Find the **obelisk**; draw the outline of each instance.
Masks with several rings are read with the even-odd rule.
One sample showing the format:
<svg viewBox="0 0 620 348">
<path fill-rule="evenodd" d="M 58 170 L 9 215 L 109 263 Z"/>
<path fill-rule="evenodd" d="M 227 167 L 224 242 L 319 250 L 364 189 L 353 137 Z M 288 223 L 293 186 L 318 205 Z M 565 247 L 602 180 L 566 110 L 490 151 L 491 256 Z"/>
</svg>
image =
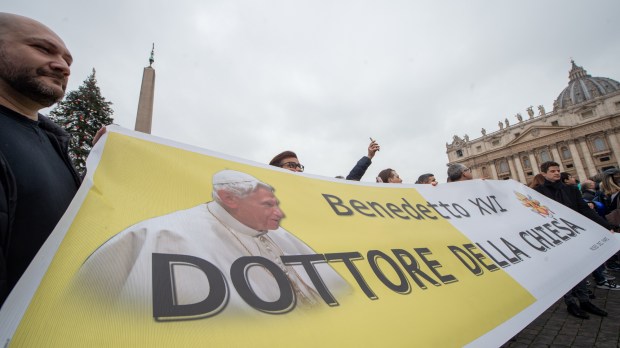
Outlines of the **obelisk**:
<svg viewBox="0 0 620 348">
<path fill-rule="evenodd" d="M 152 119 L 154 96 L 155 75 L 155 71 L 152 67 L 154 60 L 154 43 L 149 60 L 149 66 L 144 68 L 141 89 L 139 99 L 138 108 L 135 126 L 135 130 L 141 132 L 149 134 L 151 133 Z"/>
</svg>

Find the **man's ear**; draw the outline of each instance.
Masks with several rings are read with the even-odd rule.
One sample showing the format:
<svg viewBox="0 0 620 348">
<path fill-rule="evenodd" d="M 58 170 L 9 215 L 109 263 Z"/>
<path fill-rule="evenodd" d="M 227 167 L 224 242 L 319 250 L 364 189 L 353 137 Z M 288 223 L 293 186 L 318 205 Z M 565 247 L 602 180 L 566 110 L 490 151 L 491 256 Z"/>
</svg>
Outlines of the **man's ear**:
<svg viewBox="0 0 620 348">
<path fill-rule="evenodd" d="M 217 191 L 217 193 L 220 198 L 221 202 L 226 206 L 224 207 L 235 209 L 238 205 L 238 197 L 236 196 L 232 193 L 228 191 L 222 190 Z"/>
</svg>

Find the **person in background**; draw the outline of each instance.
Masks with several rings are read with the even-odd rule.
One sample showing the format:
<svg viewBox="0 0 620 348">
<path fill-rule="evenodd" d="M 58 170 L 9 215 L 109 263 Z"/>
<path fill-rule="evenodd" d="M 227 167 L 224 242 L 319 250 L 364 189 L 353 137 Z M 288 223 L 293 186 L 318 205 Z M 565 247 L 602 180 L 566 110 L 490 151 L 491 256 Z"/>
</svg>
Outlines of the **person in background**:
<svg viewBox="0 0 620 348">
<path fill-rule="evenodd" d="M 454 163 L 449 166 L 447 172 L 448 182 L 452 182 L 472 180 L 473 179 L 471 169 L 462 164 L 458 163 Z"/>
<path fill-rule="evenodd" d="M 379 144 L 374 140 L 372 140 L 368 147 L 368 155 L 361 158 L 346 177 L 346 180 L 360 181 L 361 179 L 372 162 L 371 160 L 380 149 Z M 297 155 L 292 151 L 287 150 L 275 156 L 269 163 L 269 165 L 276 166 L 296 172 L 304 172 L 304 166 L 300 164 Z M 338 179 L 343 179 L 343 176 L 337 176 Z"/>
<path fill-rule="evenodd" d="M 415 184 L 430 184 L 434 186 L 438 185 L 434 175 L 435 174 L 428 173 L 420 175 Z"/>
<path fill-rule="evenodd" d="M 368 147 L 368 152 L 367 156 L 363 156 L 356 164 L 352 169 L 348 175 L 347 174 L 346 180 L 360 181 L 363 176 L 372 162 L 372 158 L 375 156 L 376 152 L 380 150 L 380 146 L 376 141 L 371 138 L 371 141 Z"/>
<path fill-rule="evenodd" d="M 605 196 L 606 208 L 606 212 L 610 213 L 616 209 L 620 208 L 620 172 L 611 170 L 605 172 L 602 177 L 602 182 L 601 180 L 600 187 L 602 192 Z M 618 255 L 616 255 L 606 262 L 607 268 L 616 271 L 620 271 L 620 264 L 618 261 Z"/>
<path fill-rule="evenodd" d="M 594 200 L 599 196 L 596 190 L 596 185 L 594 181 L 587 179 L 585 180 L 584 180 L 581 186 L 582 196 L 586 202 L 590 202 Z"/>
<path fill-rule="evenodd" d="M 270 165 L 286 169 L 291 171 L 298 172 L 304 172 L 304 166 L 300 164 L 296 154 L 294 152 L 286 150 L 282 152 L 274 157 L 269 163 Z"/>
<path fill-rule="evenodd" d="M 577 185 L 577 182 L 575 177 L 571 174 L 567 172 L 561 172 L 561 181 L 566 185 L 572 186 L 573 185 Z"/>
<path fill-rule="evenodd" d="M 402 179 L 401 179 L 396 171 L 390 168 L 388 168 L 381 171 L 376 178 L 377 182 L 386 183 L 398 183 L 398 184 L 402 183 Z"/>
<path fill-rule="evenodd" d="M 533 188 L 543 184 L 545 180 L 544 176 L 543 175 L 539 173 L 540 174 L 536 174 L 528 186 L 528 187 Z"/>
<path fill-rule="evenodd" d="M 596 210 L 599 215 L 604 217 L 607 213 L 604 202 L 604 199 L 601 191 L 596 191 L 596 183 L 590 179 L 586 179 L 581 185 L 582 197 L 589 207 Z"/>
<path fill-rule="evenodd" d="M 614 227 L 606 221 L 587 205 L 576 186 L 565 185 L 561 179 L 559 163 L 548 161 L 541 164 L 540 171 L 545 178 L 545 182 L 535 188 L 536 191 L 562 204 L 586 217 L 604 227 L 610 230 Z M 590 302 L 587 286 L 584 279 L 570 291 L 564 295 L 564 300 L 567 306 L 567 311 L 573 316 L 584 319 L 589 319 L 588 313 L 594 314 L 600 316 L 608 316 L 607 312 L 601 309 Z"/>
</svg>

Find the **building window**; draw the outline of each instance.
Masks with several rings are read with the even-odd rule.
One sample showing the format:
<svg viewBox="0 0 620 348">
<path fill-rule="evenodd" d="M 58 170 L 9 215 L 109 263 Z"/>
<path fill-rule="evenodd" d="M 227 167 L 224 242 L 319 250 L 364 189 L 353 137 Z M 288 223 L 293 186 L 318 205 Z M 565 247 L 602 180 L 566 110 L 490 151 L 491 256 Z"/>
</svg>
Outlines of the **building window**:
<svg viewBox="0 0 620 348">
<path fill-rule="evenodd" d="M 527 156 L 523 156 L 522 159 L 523 167 L 527 169 L 529 169 L 531 168 L 531 164 L 530 160 Z"/>
<path fill-rule="evenodd" d="M 571 163 L 567 164 L 564 166 L 567 168 L 572 168 L 575 166 Z"/>
<path fill-rule="evenodd" d="M 594 138 L 593 143 L 595 153 L 596 152 L 601 152 L 607 150 L 607 146 L 604 139 L 603 138 L 599 136 L 599 137 Z"/>
<path fill-rule="evenodd" d="M 561 146 L 561 154 L 563 159 L 566 160 L 572 158 L 571 153 L 567 146 L 563 146 L 562 148 Z"/>
<path fill-rule="evenodd" d="M 551 158 L 548 151 L 546 150 L 542 150 L 540 153 L 541 162 L 543 163 L 546 162 L 551 161 Z"/>
<path fill-rule="evenodd" d="M 500 142 L 499 140 L 493 140 L 492 143 L 492 145 L 497 146 L 501 143 Z"/>
<path fill-rule="evenodd" d="M 601 157 L 600 160 L 600 162 L 606 162 L 610 160 L 611 159 L 607 156 L 603 157 Z"/>
<path fill-rule="evenodd" d="M 520 135 L 520 133 L 515 133 L 514 136 L 516 138 L 518 138 Z"/>
<path fill-rule="evenodd" d="M 477 148 L 476 146 L 477 152 L 481 152 L 482 150 L 481 146 L 477 146 Z"/>
<path fill-rule="evenodd" d="M 500 160 L 499 167 L 499 171 L 501 174 L 508 173 L 509 171 L 509 166 L 506 160 L 505 159 L 501 161 Z"/>
<path fill-rule="evenodd" d="M 584 119 L 590 118 L 594 116 L 594 114 L 592 110 L 591 110 L 589 111 L 588 111 L 581 113 L 581 117 Z"/>
<path fill-rule="evenodd" d="M 552 121 L 551 124 L 553 126 L 559 126 L 559 122 L 557 121 Z"/>
<path fill-rule="evenodd" d="M 533 174 L 534 173 L 530 171 L 530 172 L 525 173 L 528 175 L 526 176 L 532 176 Z"/>
<path fill-rule="evenodd" d="M 463 151 L 459 149 L 460 150 L 456 150 L 456 153 L 457 157 L 463 157 Z"/>
<path fill-rule="evenodd" d="M 616 102 L 615 101 L 615 106 L 617 110 L 620 110 L 620 101 Z"/>
<path fill-rule="evenodd" d="M 481 169 L 483 177 L 486 177 L 484 178 L 488 177 L 488 174 L 487 167 L 482 167 Z"/>
</svg>

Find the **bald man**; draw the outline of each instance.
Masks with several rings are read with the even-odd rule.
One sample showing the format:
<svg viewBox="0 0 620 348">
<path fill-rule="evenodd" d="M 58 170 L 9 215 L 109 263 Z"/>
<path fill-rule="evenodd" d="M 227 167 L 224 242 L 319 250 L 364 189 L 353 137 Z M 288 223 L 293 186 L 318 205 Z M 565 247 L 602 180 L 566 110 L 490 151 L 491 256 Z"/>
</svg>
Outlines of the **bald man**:
<svg viewBox="0 0 620 348">
<path fill-rule="evenodd" d="M 80 184 L 80 178 L 71 163 L 68 153 L 69 136 L 66 132 L 38 112 L 42 109 L 50 106 L 63 98 L 68 81 L 72 56 L 62 40 L 51 30 L 42 24 L 29 18 L 9 13 L 0 13 L 0 305 L 7 296 L 56 225 L 70 203 Z"/>
</svg>

